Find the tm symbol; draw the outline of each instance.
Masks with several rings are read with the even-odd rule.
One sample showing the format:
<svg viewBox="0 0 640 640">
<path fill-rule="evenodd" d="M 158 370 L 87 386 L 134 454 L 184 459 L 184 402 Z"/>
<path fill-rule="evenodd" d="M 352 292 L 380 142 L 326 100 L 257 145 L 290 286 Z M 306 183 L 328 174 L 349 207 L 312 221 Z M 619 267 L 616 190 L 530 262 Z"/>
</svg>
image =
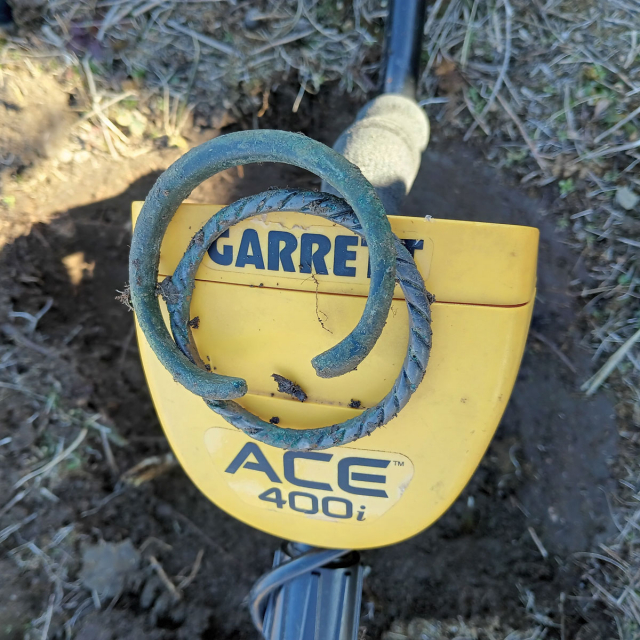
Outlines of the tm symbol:
<svg viewBox="0 0 640 640">
<path fill-rule="evenodd" d="M 394 466 L 401 467 L 405 466 L 404 465 L 404 461 L 394 460 Z"/>
</svg>

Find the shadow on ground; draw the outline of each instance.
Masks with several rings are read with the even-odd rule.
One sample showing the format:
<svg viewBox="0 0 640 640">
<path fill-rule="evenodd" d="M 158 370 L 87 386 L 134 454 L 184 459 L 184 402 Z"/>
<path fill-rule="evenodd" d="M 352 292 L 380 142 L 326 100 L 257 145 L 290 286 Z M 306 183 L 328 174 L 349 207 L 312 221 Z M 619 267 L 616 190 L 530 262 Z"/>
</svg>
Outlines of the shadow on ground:
<svg viewBox="0 0 640 640">
<path fill-rule="evenodd" d="M 539 226 L 542 236 L 538 298 L 533 321 L 534 336 L 529 341 L 518 382 L 496 438 L 463 495 L 440 521 L 419 536 L 393 547 L 364 553 L 364 562 L 372 567 L 366 583 L 364 624 L 374 639 L 396 618 L 497 616 L 517 627 L 528 618 L 521 601 L 528 589 L 535 595 L 538 608 L 554 617 L 561 591 L 573 592 L 579 573 L 572 554 L 589 549 L 611 529 L 605 493 L 613 488 L 608 465 L 617 452 L 613 408 L 602 394 L 586 401 L 577 389 L 589 368 L 588 355 L 577 347 L 579 312 L 568 286 L 580 264 L 543 214 L 543 204 L 508 186 L 469 149 L 436 139 L 429 149 L 404 214 Z M 157 176 L 150 173 L 114 198 L 70 210 L 4 248 L 0 256 L 4 300 L 20 310 L 38 310 L 50 296 L 55 302 L 38 329 L 58 356 L 71 364 L 84 385 L 76 386 L 65 401 L 106 415 L 131 445 L 118 451 L 118 465 L 125 470 L 145 457 L 168 451 L 147 392 L 132 328 L 132 316 L 113 298 L 126 281 L 130 233 L 129 210 L 131 201 L 143 199 Z M 78 638 L 106 640 L 136 638 L 255 638 L 243 601 L 253 581 L 268 568 L 277 540 L 235 521 L 204 499 L 180 469 L 118 496 L 83 518 L 82 513 L 97 508 L 113 489 L 113 482 L 102 466 L 100 472 L 72 475 L 57 492 L 60 503 L 32 526 L 54 529 L 73 521 L 86 537 L 115 541 L 130 537 L 136 546 L 153 536 L 172 546 L 162 562 L 171 576 L 190 565 L 198 549 L 205 549 L 202 569 L 187 592 L 186 615 L 181 623 L 163 618 L 152 623 L 134 593 L 122 598 L 112 609 L 92 613 L 77 623 Z M 199 201 L 229 202 L 273 185 L 318 186 L 318 181 L 293 168 L 275 165 L 246 167 L 243 179 L 233 170 L 203 186 L 194 194 Z M 312 107 L 304 127 L 286 125 L 330 143 L 354 111 L 341 112 L 327 129 L 325 106 Z M 78 254 L 79 283 L 73 285 L 67 257 Z M 572 373 L 547 344 L 561 348 L 580 374 Z M 549 556 L 544 559 L 529 530 L 536 533 Z M 30 588 L 16 575 L 16 591 Z M 569 624 L 579 626 L 579 616 Z"/>
</svg>

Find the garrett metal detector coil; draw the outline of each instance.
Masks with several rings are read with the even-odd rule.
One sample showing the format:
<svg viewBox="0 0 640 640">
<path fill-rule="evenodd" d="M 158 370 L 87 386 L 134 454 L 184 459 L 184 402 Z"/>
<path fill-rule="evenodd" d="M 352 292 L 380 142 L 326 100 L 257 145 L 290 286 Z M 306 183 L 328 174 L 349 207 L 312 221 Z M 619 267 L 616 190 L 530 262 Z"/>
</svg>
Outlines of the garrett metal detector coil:
<svg viewBox="0 0 640 640">
<path fill-rule="evenodd" d="M 314 356 L 350 334 L 366 306 L 370 286 L 369 249 L 355 233 L 329 219 L 287 211 L 258 213 L 210 237 L 195 276 L 190 315 L 192 340 L 182 345 L 187 353 L 194 344 L 203 361 L 198 380 L 216 380 L 216 374 L 246 380 L 248 392 L 235 403 L 290 437 L 275 443 L 232 426 L 222 414 L 214 412 L 163 366 L 141 330 L 139 336 L 145 372 L 163 428 L 182 466 L 207 497 L 238 519 L 277 536 L 324 548 L 366 548 L 395 543 L 424 529 L 437 519 L 459 494 L 479 462 L 497 426 L 513 386 L 524 347 L 535 294 L 537 230 L 524 227 L 390 216 L 391 229 L 413 253 L 418 270 L 437 301 L 431 306 L 434 341 L 426 374 L 408 404 L 385 425 L 346 445 L 325 447 L 326 442 L 302 442 L 298 430 L 322 428 L 355 420 L 389 394 L 402 371 L 409 342 L 409 316 L 403 290 L 396 286 L 385 326 L 368 356 L 352 371 L 337 378 L 320 378 L 310 363 Z M 177 210 L 168 225 L 153 283 L 172 275 L 194 235 L 222 206 L 179 204 L 195 184 L 168 193 Z M 138 320 L 142 319 L 138 291 L 141 263 L 132 263 L 156 241 L 141 233 L 138 219 L 132 245 L 131 291 Z M 303 403 L 277 391 L 273 373 L 295 382 L 308 396 Z M 155 319 L 154 330 L 168 334 L 164 321 Z M 210 387 L 196 386 L 200 396 L 211 395 Z M 192 160 L 187 153 L 175 173 Z M 172 343 L 180 358 L 196 368 Z M 154 285 L 152 299 L 160 308 Z M 171 289 L 164 288 L 172 307 Z"/>
</svg>

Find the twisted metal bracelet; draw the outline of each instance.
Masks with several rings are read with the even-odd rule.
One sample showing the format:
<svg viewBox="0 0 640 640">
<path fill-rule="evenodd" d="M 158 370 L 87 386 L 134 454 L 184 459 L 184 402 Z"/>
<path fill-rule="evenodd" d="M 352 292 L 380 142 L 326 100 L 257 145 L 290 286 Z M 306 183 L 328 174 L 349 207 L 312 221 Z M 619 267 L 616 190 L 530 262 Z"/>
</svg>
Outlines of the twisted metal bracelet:
<svg viewBox="0 0 640 640">
<path fill-rule="evenodd" d="M 209 373 L 183 355 L 169 335 L 162 316 L 156 293 L 161 242 L 169 223 L 182 202 L 196 186 L 219 171 L 240 165 L 261 162 L 285 162 L 313 172 L 333 186 L 353 208 L 369 247 L 371 266 L 370 292 L 362 316 L 353 331 L 335 346 L 311 360 L 320 377 L 335 377 L 353 370 L 368 355 L 382 332 L 392 301 L 396 269 L 393 235 L 383 207 L 373 187 L 364 177 L 358 168 L 332 149 L 303 135 L 272 130 L 238 132 L 221 136 L 192 149 L 167 169 L 155 183 L 143 205 L 133 233 L 129 264 L 131 298 L 138 322 L 152 350 L 174 379 L 190 391 L 208 400 L 227 400 L 240 397 L 247 392 L 246 382 L 240 378 Z"/>
<path fill-rule="evenodd" d="M 206 404 L 226 420 L 253 438 L 266 444 L 284 449 L 301 451 L 327 448 L 348 443 L 367 435 L 393 418 L 404 407 L 424 376 L 431 348 L 430 307 L 431 298 L 410 254 L 399 239 L 394 235 L 398 281 L 405 295 L 409 313 L 409 341 L 407 353 L 400 373 L 391 390 L 379 404 L 342 423 L 314 429 L 287 429 L 264 421 L 233 401 L 205 399 Z M 189 323 L 191 298 L 197 269 L 211 244 L 232 225 L 253 216 L 276 211 L 291 211 L 321 216 L 364 237 L 362 227 L 349 205 L 342 199 L 329 194 L 306 191 L 281 189 L 271 190 L 242 199 L 218 211 L 195 235 L 172 276 L 168 276 L 159 287 L 168 307 L 172 332 L 177 346 L 195 365 L 205 367 L 196 349 Z"/>
</svg>

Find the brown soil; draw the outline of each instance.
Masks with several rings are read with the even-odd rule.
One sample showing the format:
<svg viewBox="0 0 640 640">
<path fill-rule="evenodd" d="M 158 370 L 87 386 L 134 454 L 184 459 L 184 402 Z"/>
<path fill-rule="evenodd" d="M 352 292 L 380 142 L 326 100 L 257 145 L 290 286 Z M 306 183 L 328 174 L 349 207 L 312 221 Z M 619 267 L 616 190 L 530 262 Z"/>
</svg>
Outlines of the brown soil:
<svg viewBox="0 0 640 640">
<path fill-rule="evenodd" d="M 568 285 L 580 270 L 580 262 L 544 214 L 544 204 L 527 196 L 486 166 L 475 151 L 436 132 L 404 214 L 535 225 L 542 231 L 539 292 L 530 339 L 512 399 L 494 441 L 467 489 L 445 516 L 431 528 L 405 543 L 363 554 L 371 570 L 366 582 L 364 617 L 369 638 L 378 638 L 394 619 L 496 617 L 512 627 L 527 626 L 534 611 L 557 620 L 560 592 L 567 592 L 567 639 L 585 622 L 581 599 L 570 599 L 578 591 L 580 570 L 574 554 L 591 549 L 612 530 L 605 494 L 613 488 L 610 466 L 616 455 L 617 437 L 613 407 L 603 394 L 586 401 L 577 388 L 590 369 L 588 354 L 579 349 L 579 313 Z M 61 406 L 102 414 L 130 444 L 114 451 L 119 472 L 147 457 L 169 451 L 147 391 L 133 334 L 132 317 L 114 298 L 127 280 L 130 202 L 145 198 L 159 171 L 177 156 L 176 150 L 160 150 L 131 161 L 93 160 L 93 165 L 75 161 L 63 170 L 64 180 L 44 182 L 10 212 L 11 219 L 41 220 L 25 235 L 9 234 L 10 240 L 0 251 L 0 324 L 7 322 L 9 309 L 35 312 L 51 297 L 54 304 L 38 325 L 39 352 L 25 347 L 20 367 L 25 384 L 37 374 L 39 388 L 56 390 Z M 35 491 L 0 517 L 0 530 L 37 512 L 38 516 L 1 544 L 0 635 L 22 639 L 26 623 L 43 615 L 53 589 L 46 570 L 27 567 L 24 555 L 9 552 L 24 542 L 53 536 L 62 526 L 75 525 L 61 560 L 69 583 L 79 578 L 81 550 L 90 542 L 131 540 L 138 549 L 146 540 L 170 577 L 189 569 L 200 549 L 205 549 L 202 566 L 179 609 L 154 608 L 147 602 L 142 582 L 128 587 L 113 604 L 96 611 L 87 592 L 78 591 L 89 603 L 72 628 L 76 638 L 108 640 L 142 638 L 256 638 L 243 601 L 254 580 L 268 568 L 278 540 L 240 524 L 208 502 L 178 468 L 138 487 L 113 492 L 118 480 L 99 451 L 88 451 L 82 462 L 47 487 L 60 499 L 55 503 Z M 34 412 L 30 396 L 3 389 L 0 393 L 0 437 L 13 436 L 11 446 L 0 450 L 0 507 L 14 495 L 12 485 L 34 466 L 33 446 L 47 437 L 72 441 L 67 426 L 28 419 Z M 305 98 L 298 114 L 291 114 L 292 95 L 282 89 L 260 125 L 297 130 L 330 144 L 353 116 L 356 106 L 329 94 Z M 210 180 L 193 194 L 198 201 L 229 202 L 273 185 L 318 186 L 318 180 L 288 166 L 247 166 L 242 179 L 235 170 Z M 64 637 L 62 614 L 55 613 L 49 637 Z M 561 349 L 577 368 L 574 374 L 546 343 Z M 528 530 L 534 530 L 549 554 L 545 560 Z M 75 278 L 63 259 L 79 254 Z M 535 607 L 524 608 L 528 592 L 535 596 Z M 560 637 L 551 625 L 548 637 Z"/>
</svg>

